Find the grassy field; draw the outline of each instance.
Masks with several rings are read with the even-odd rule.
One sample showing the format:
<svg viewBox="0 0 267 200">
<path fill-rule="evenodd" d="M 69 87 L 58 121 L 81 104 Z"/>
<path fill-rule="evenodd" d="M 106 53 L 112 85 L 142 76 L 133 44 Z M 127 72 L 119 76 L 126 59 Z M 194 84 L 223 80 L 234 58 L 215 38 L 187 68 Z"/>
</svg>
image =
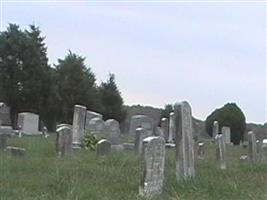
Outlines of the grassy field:
<svg viewBox="0 0 267 200">
<path fill-rule="evenodd" d="M 134 200 L 143 199 L 138 194 L 138 188 L 140 175 L 138 158 L 131 152 L 115 152 L 106 157 L 97 157 L 94 152 L 88 150 L 84 150 L 77 152 L 70 158 L 60 159 L 56 157 L 54 141 L 54 136 L 47 139 L 39 137 L 25 137 L 21 139 L 13 138 L 9 139 L 9 145 L 15 145 L 26 149 L 26 155 L 22 158 L 15 158 L 0 152 L 0 199 L 3 200 Z M 162 195 L 154 199 L 160 200 L 164 199 L 173 200 L 253 200 L 267 200 L 267 163 L 252 165 L 247 162 L 239 161 L 239 157 L 247 151 L 240 147 L 229 146 L 227 154 L 228 160 L 228 169 L 224 171 L 220 170 L 215 161 L 215 152 L 214 147 L 211 143 L 207 148 L 205 160 L 198 160 L 197 165 L 197 175 L 195 179 L 186 181 L 177 182 L 175 176 L 175 162 L 173 150 L 168 150 L 165 169 L 166 173 L 164 190 Z"/>
</svg>

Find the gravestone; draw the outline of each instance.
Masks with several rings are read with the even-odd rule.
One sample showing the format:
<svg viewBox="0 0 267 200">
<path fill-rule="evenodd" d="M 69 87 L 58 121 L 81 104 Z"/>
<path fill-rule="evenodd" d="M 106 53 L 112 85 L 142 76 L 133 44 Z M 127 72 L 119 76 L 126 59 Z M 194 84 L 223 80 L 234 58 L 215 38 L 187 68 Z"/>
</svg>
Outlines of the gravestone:
<svg viewBox="0 0 267 200">
<path fill-rule="evenodd" d="M 7 142 L 9 135 L 5 133 L 1 134 L 0 135 L 0 150 L 6 149 L 7 145 Z"/>
<path fill-rule="evenodd" d="M 78 149 L 81 148 L 82 141 L 84 136 L 85 121 L 86 113 L 86 107 L 79 105 L 75 105 L 74 108 L 73 124 L 72 131 L 72 139 L 73 147 L 74 149 Z"/>
<path fill-rule="evenodd" d="M 42 134 L 45 138 L 49 137 L 48 132 L 48 130 L 46 126 L 43 126 L 42 130 Z"/>
<path fill-rule="evenodd" d="M 152 133 L 151 132 L 146 130 L 142 128 L 138 128 L 136 129 L 135 142 L 135 153 L 137 154 L 141 154 L 142 150 L 142 143 L 143 139 L 147 137 L 152 136 Z"/>
<path fill-rule="evenodd" d="M 221 134 L 217 134 L 219 135 L 216 135 L 215 139 L 217 143 L 216 156 L 217 160 L 219 163 L 220 169 L 224 170 L 225 168 L 226 170 L 226 165 L 225 150 L 226 150 L 225 147 L 225 140 L 223 135 Z"/>
<path fill-rule="evenodd" d="M 130 151 L 135 149 L 135 144 L 133 143 L 123 143 L 123 146 L 124 150 L 129 150 Z"/>
<path fill-rule="evenodd" d="M 175 118 L 176 122 L 175 124 L 177 128 L 176 129 L 176 165 L 177 167 L 176 176 L 178 180 L 183 179 L 185 179 L 189 177 L 194 177 L 195 175 L 195 167 L 194 148 L 194 144 L 192 130 L 192 113 L 191 108 L 188 102 L 184 101 L 180 103 L 175 105 Z"/>
<path fill-rule="evenodd" d="M 119 140 L 120 130 L 119 122 L 117 120 L 113 119 L 109 119 L 104 122 L 104 131 L 107 138 L 112 144 L 119 144 Z"/>
<path fill-rule="evenodd" d="M 171 112 L 169 115 L 169 136 L 168 141 L 169 143 L 173 143 L 175 139 L 175 130 L 176 132 L 175 127 L 175 116 L 174 112 Z"/>
<path fill-rule="evenodd" d="M 14 131 L 12 127 L 10 126 L 0 126 L 0 134 L 3 134 L 12 135 Z"/>
<path fill-rule="evenodd" d="M 156 127 L 155 132 L 154 136 L 155 134 L 155 136 L 159 136 L 163 138 L 164 138 L 165 141 L 165 136 L 163 131 L 161 127 Z"/>
<path fill-rule="evenodd" d="M 58 124 L 56 127 L 56 129 L 57 129 L 63 126 L 65 127 L 65 126 L 71 129 L 72 129 L 72 125 L 63 123 L 62 124 Z"/>
<path fill-rule="evenodd" d="M 223 136 L 225 140 L 225 144 L 231 144 L 231 131 L 230 127 L 223 126 L 221 130 Z"/>
<path fill-rule="evenodd" d="M 218 121 L 214 121 L 213 124 L 212 134 L 212 138 L 215 139 L 216 135 L 220 134 L 219 133 L 219 125 Z"/>
<path fill-rule="evenodd" d="M 145 115 L 135 115 L 131 117 L 129 132 L 130 134 L 134 135 L 137 128 L 142 128 L 149 132 L 151 132 L 151 136 L 153 134 L 154 128 L 154 120 L 151 118 Z"/>
<path fill-rule="evenodd" d="M 63 157 L 66 156 L 71 155 L 72 151 L 72 129 L 70 127 L 66 126 L 60 126 L 60 127 L 56 129 L 56 135 L 57 133 L 56 140 L 56 151 L 59 157 Z"/>
<path fill-rule="evenodd" d="M 205 144 L 203 142 L 199 142 L 198 145 L 198 158 L 200 159 L 204 159 L 205 149 Z"/>
<path fill-rule="evenodd" d="M 99 134 L 104 133 L 105 125 L 104 121 L 103 120 L 103 119 L 97 117 L 92 119 L 89 122 L 88 127 L 88 131 L 92 134 Z"/>
<path fill-rule="evenodd" d="M 23 134 L 30 135 L 38 135 L 42 134 L 38 131 L 39 123 L 39 115 L 32 113 L 28 112 L 18 113 L 18 123 L 17 125 L 21 127 L 21 130 Z"/>
<path fill-rule="evenodd" d="M 17 147 L 9 146 L 6 148 L 6 152 L 12 156 L 19 157 L 21 157 L 25 155 L 25 150 L 26 149 Z"/>
<path fill-rule="evenodd" d="M 98 142 L 96 148 L 97 155 L 101 155 L 101 156 L 109 154 L 111 151 L 111 144 L 108 140 L 104 139 L 103 139 L 99 141 Z"/>
<path fill-rule="evenodd" d="M 249 159 L 251 162 L 255 162 L 256 160 L 256 140 L 255 135 L 253 131 L 249 131 L 248 134 L 248 151 L 249 151 L 248 155 Z"/>
<path fill-rule="evenodd" d="M 168 129 L 169 131 L 168 125 L 169 127 L 169 122 L 168 118 L 162 118 L 161 121 L 161 127 L 164 134 L 165 141 L 168 141 L 169 136 L 169 132 Z"/>
<path fill-rule="evenodd" d="M 10 126 L 11 124 L 10 109 L 11 108 L 4 103 L 5 102 L 0 102 L 0 125 Z"/>
<path fill-rule="evenodd" d="M 256 157 L 257 155 L 256 159 L 257 161 L 261 161 L 262 159 L 262 141 L 260 140 L 256 140 Z"/>
<path fill-rule="evenodd" d="M 144 197 L 149 198 L 153 197 L 153 196 L 161 194 L 163 186 L 164 178 L 165 155 L 165 142 L 164 138 L 160 137 L 151 136 L 144 139 L 142 143 L 143 143 L 142 147 L 141 166 L 142 171 L 141 178 L 141 183 L 139 189 L 139 194 Z"/>
<path fill-rule="evenodd" d="M 94 118 L 98 118 L 102 119 L 104 117 L 99 113 L 91 111 L 88 110 L 86 113 L 86 117 L 85 128 L 87 130 L 89 130 L 89 124 L 90 120 Z"/>
</svg>

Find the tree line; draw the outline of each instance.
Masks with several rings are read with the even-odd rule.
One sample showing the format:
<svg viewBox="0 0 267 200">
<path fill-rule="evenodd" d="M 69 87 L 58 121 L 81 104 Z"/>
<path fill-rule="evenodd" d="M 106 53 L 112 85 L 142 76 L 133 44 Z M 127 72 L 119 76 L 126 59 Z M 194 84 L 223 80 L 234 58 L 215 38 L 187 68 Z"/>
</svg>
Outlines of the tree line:
<svg viewBox="0 0 267 200">
<path fill-rule="evenodd" d="M 6 30 L 0 32 L 0 100 L 6 103 L 10 108 L 11 121 L 14 128 L 16 127 L 18 113 L 27 111 L 39 114 L 41 122 L 48 127 L 49 130 L 54 130 L 57 122 L 72 123 L 73 109 L 75 104 L 85 105 L 89 110 L 102 113 L 105 119 L 113 118 L 121 122 L 126 116 L 126 112 L 123 105 L 123 99 L 116 83 L 114 74 L 110 74 L 107 80 L 99 85 L 96 84 L 96 77 L 91 68 L 85 65 L 85 57 L 76 54 L 70 51 L 64 58 L 58 59 L 57 63 L 52 66 L 48 65 L 47 49 L 45 38 L 38 27 L 34 25 L 30 25 L 28 29 L 22 30 L 17 24 L 9 24 Z"/>
</svg>

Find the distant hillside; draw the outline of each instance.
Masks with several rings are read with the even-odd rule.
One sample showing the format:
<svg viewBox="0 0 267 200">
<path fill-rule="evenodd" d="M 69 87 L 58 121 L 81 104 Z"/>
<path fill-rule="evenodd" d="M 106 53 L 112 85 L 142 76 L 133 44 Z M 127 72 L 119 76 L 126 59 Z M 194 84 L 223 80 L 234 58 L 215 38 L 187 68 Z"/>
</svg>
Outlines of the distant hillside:
<svg viewBox="0 0 267 200">
<path fill-rule="evenodd" d="M 132 106 L 125 106 L 127 111 L 127 115 L 125 121 L 122 125 L 121 128 L 122 128 L 122 132 L 127 133 L 128 133 L 130 122 L 131 117 L 134 115 L 146 115 L 154 119 L 155 123 L 156 126 L 160 124 L 161 115 L 162 109 L 158 108 L 154 108 L 149 106 L 134 105 Z M 209 137 L 205 130 L 205 124 L 204 122 L 193 117 L 193 132 L 194 138 L 202 139 L 205 138 L 209 138 Z"/>
<path fill-rule="evenodd" d="M 247 133 L 248 131 L 252 131 L 256 134 L 256 138 L 259 139 L 267 138 L 267 123 L 264 124 L 264 125 L 252 123 L 248 123 L 246 129 L 245 139 L 247 137 Z"/>
</svg>

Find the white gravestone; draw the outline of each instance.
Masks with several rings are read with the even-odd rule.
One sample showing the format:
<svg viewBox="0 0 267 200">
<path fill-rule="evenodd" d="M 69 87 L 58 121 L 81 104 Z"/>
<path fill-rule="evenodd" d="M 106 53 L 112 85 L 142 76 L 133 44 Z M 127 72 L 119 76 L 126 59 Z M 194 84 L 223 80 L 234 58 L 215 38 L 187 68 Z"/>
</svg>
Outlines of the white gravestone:
<svg viewBox="0 0 267 200">
<path fill-rule="evenodd" d="M 26 135 L 39 135 L 42 133 L 38 131 L 39 123 L 39 115 L 32 113 L 28 112 L 18 113 L 18 128 L 20 125 L 22 133 Z"/>
</svg>

